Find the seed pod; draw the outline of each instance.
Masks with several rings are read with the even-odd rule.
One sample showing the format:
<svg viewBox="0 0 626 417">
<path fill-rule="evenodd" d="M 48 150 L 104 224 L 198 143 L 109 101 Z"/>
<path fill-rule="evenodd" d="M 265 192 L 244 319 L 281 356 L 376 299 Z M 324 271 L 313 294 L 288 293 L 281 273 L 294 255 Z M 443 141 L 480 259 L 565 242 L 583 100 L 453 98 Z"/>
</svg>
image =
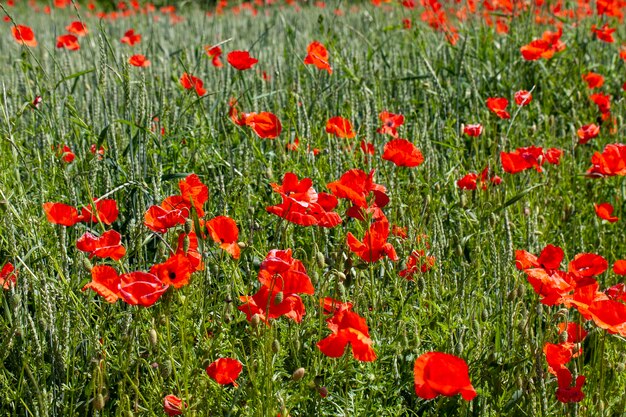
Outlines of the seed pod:
<svg viewBox="0 0 626 417">
<path fill-rule="evenodd" d="M 237 243 L 240 249 L 245 249 L 247 246 L 245 242 L 241 241 Z"/>
<path fill-rule="evenodd" d="M 315 256 L 316 256 L 316 261 L 319 268 L 324 268 L 326 265 L 324 255 L 322 252 L 318 251 Z"/>
<path fill-rule="evenodd" d="M 254 314 L 251 318 L 251 326 L 256 329 L 259 326 L 261 319 L 259 315 L 260 314 Z"/>
<path fill-rule="evenodd" d="M 341 283 L 345 282 L 346 278 L 346 276 L 343 272 L 339 271 L 337 271 L 336 274 L 340 283 Z"/>
<path fill-rule="evenodd" d="M 190 239 L 188 234 L 185 234 L 183 241 L 183 251 L 186 255 L 188 253 L 190 244 Z"/>
<path fill-rule="evenodd" d="M 82 266 L 85 271 L 90 273 L 93 267 L 93 266 L 90 260 L 86 257 L 82 255 L 81 256 L 81 262 Z"/>
<path fill-rule="evenodd" d="M 292 375 L 292 380 L 296 382 L 301 380 L 304 377 L 305 373 L 305 369 L 301 367 L 295 370 Z"/>
<path fill-rule="evenodd" d="M 193 227 L 193 220 L 189 218 L 185 221 L 184 230 L 186 234 L 188 234 L 192 231 Z"/>
<path fill-rule="evenodd" d="M 272 344 L 272 350 L 275 354 L 279 353 L 281 346 L 280 347 L 280 342 L 276 339 L 275 338 Z"/>
<path fill-rule="evenodd" d="M 565 329 L 559 336 L 559 341 L 560 343 L 564 343 L 567 342 L 568 338 L 568 333 Z"/>
<path fill-rule="evenodd" d="M 105 405 L 105 401 L 104 396 L 100 393 L 98 393 L 94 399 L 93 402 L 93 406 L 95 410 L 99 411 L 103 409 Z"/>
<path fill-rule="evenodd" d="M 284 295 L 282 291 L 279 291 L 275 296 L 274 300 L 274 304 L 278 304 L 282 303 L 283 299 L 284 299 Z"/>
<path fill-rule="evenodd" d="M 171 375 L 172 371 L 172 363 L 168 360 L 164 360 L 160 367 L 161 372 L 161 376 L 165 379 L 167 378 Z"/>
<path fill-rule="evenodd" d="M 156 346 L 158 342 L 158 338 L 157 331 L 153 328 L 149 330 L 149 340 L 150 344 L 154 347 Z"/>
</svg>

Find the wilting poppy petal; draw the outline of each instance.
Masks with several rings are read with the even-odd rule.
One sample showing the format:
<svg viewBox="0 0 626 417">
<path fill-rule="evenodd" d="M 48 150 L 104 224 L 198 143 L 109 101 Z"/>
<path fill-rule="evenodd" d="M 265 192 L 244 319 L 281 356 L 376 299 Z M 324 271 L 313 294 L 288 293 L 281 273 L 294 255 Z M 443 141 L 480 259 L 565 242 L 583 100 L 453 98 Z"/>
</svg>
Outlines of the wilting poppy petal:
<svg viewBox="0 0 626 417">
<path fill-rule="evenodd" d="M 186 407 L 187 409 L 187 404 L 185 403 L 179 398 L 173 395 L 168 395 L 164 397 L 163 403 L 164 411 L 169 417 L 173 416 L 182 415 Z"/>
</svg>

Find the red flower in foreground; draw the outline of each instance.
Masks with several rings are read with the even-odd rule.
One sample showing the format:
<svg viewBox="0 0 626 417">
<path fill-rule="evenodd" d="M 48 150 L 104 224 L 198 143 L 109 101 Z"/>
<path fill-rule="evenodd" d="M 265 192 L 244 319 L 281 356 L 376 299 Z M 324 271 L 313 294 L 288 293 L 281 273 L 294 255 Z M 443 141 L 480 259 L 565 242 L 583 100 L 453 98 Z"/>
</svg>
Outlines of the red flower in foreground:
<svg viewBox="0 0 626 417">
<path fill-rule="evenodd" d="M 140 305 L 146 307 L 152 306 L 167 290 L 169 286 L 164 284 L 160 279 L 153 274 L 139 271 L 125 274 L 120 277 L 120 281 L 119 292 L 124 301 L 132 305 Z"/>
<path fill-rule="evenodd" d="M 90 205 L 82 208 L 81 213 L 78 218 L 79 221 L 96 223 L 100 221 L 104 224 L 111 225 L 117 218 L 119 214 L 118 206 L 116 201 L 112 199 L 94 199 L 94 203 L 96 211 L 95 215 L 92 213 L 93 207 Z"/>
<path fill-rule="evenodd" d="M 618 275 L 626 275 L 626 260 L 618 260 L 614 263 L 613 268 L 613 272 Z"/>
<path fill-rule="evenodd" d="M 184 410 L 188 406 L 182 400 L 174 395 L 168 395 L 164 397 L 163 403 L 164 411 L 169 417 L 173 416 L 182 415 Z"/>
<path fill-rule="evenodd" d="M 197 95 L 202 96 L 206 93 L 206 89 L 203 88 L 203 84 L 202 80 L 196 77 L 190 75 L 184 72 L 180 79 L 180 83 L 186 90 L 195 89 Z"/>
<path fill-rule="evenodd" d="M 342 356 L 348 344 L 352 345 L 352 350 L 353 356 L 356 360 L 370 362 L 376 360 L 376 354 L 372 346 L 373 343 L 370 337 L 368 327 L 365 319 L 349 309 L 345 307 L 338 307 L 331 318 L 327 319 L 327 324 L 332 334 L 317 343 L 317 347 L 327 356 L 336 358 Z"/>
<path fill-rule="evenodd" d="M 464 126 L 463 131 L 465 134 L 471 137 L 477 137 L 481 135 L 483 131 L 483 128 L 481 124 L 470 124 Z"/>
<path fill-rule="evenodd" d="M 251 57 L 248 51 L 231 51 L 227 56 L 227 60 L 229 64 L 238 70 L 247 70 L 253 67 L 259 61 L 256 59 Z"/>
<path fill-rule="evenodd" d="M 56 46 L 58 48 L 64 48 L 71 51 L 79 50 L 80 48 L 77 37 L 71 34 L 64 34 L 66 35 L 61 35 L 57 37 L 57 41 Z"/>
<path fill-rule="evenodd" d="M 136 54 L 136 55 L 131 56 L 128 61 L 129 64 L 136 67 L 147 67 L 151 65 L 151 63 L 145 56 L 140 54 Z"/>
<path fill-rule="evenodd" d="M 261 286 L 257 293 L 252 296 L 240 296 L 240 300 L 244 303 L 237 308 L 246 314 L 247 321 L 251 321 L 253 316 L 257 315 L 263 322 L 269 324 L 269 320 L 285 316 L 293 320 L 297 323 L 301 322 L 304 315 L 306 314 L 304 305 L 300 296 L 296 294 L 290 294 L 278 296 L 279 293 L 271 292 L 269 288 L 265 286 Z"/>
<path fill-rule="evenodd" d="M 428 352 L 417 358 L 414 367 L 414 382 L 416 395 L 424 399 L 433 399 L 439 395 L 450 396 L 456 395 L 460 393 L 464 400 L 471 401 L 477 394 L 470 381 L 468 366 L 464 360 L 453 355 L 439 352 Z"/>
<path fill-rule="evenodd" d="M 578 144 L 585 144 L 599 135 L 600 131 L 600 127 L 595 124 L 591 124 L 587 125 L 584 125 L 577 130 L 577 135 L 579 139 Z"/>
<path fill-rule="evenodd" d="M 335 197 L 340 198 L 349 199 L 356 208 L 349 210 L 349 213 L 359 208 L 365 209 L 372 205 L 381 208 L 386 206 L 389 202 L 389 198 L 386 194 L 386 188 L 379 184 L 374 183 L 373 177 L 374 175 L 374 169 L 368 174 L 359 169 L 352 169 L 343 174 L 339 180 L 327 184 L 327 186 Z M 373 201 L 368 201 L 371 192 L 373 195 Z"/>
<path fill-rule="evenodd" d="M 190 260 L 185 255 L 180 253 L 176 253 L 166 260 L 166 262 L 154 265 L 150 268 L 150 273 L 156 276 L 164 285 L 171 285 L 178 289 L 189 284 L 189 280 L 194 270 Z"/>
<path fill-rule="evenodd" d="M 575 386 L 573 388 L 571 385 L 573 378 L 571 372 L 566 368 L 557 371 L 558 388 L 556 392 L 556 396 L 557 400 L 563 403 L 579 402 L 583 400 L 585 395 L 582 391 L 582 387 L 584 386 L 586 378 L 580 374 L 577 378 Z"/>
<path fill-rule="evenodd" d="M 119 276 L 113 267 L 106 265 L 96 265 L 91 270 L 92 281 L 86 284 L 82 289 L 82 291 L 89 289 L 91 289 L 104 298 L 108 303 L 115 303 L 121 296 L 119 288 L 120 282 L 120 278 Z"/>
<path fill-rule="evenodd" d="M 329 64 L 328 60 L 329 54 L 324 45 L 316 41 L 314 41 L 308 45 L 307 50 L 307 55 L 304 60 L 304 63 L 313 65 L 319 69 L 326 70 L 330 74 L 332 74 L 332 69 Z"/>
<path fill-rule="evenodd" d="M 223 64 L 220 59 L 221 54 L 222 56 L 222 51 L 221 47 L 217 46 L 212 47 L 206 46 L 205 49 L 206 54 L 211 58 L 212 58 L 212 65 L 215 67 L 219 68 L 223 66 Z"/>
<path fill-rule="evenodd" d="M 365 262 L 375 262 L 379 260 L 384 256 L 388 257 L 393 261 L 399 260 L 394 248 L 387 240 L 389 233 L 389 224 L 386 219 L 373 222 L 370 226 L 368 231 L 366 232 L 362 241 L 360 241 L 349 231 L 347 235 L 347 243 L 351 251 L 357 255 Z"/>
<path fill-rule="evenodd" d="M 397 128 L 401 126 L 404 122 L 404 116 L 400 114 L 394 114 L 387 111 L 383 111 L 379 114 L 379 118 L 384 125 L 378 129 L 377 128 L 377 133 L 383 134 L 387 134 L 395 138 L 398 138 Z"/>
<path fill-rule="evenodd" d="M 188 216 L 188 209 L 185 205 L 180 208 L 174 208 L 170 205 L 164 202 L 161 206 L 151 206 L 146 212 L 144 218 L 144 225 L 145 225 L 156 233 L 165 233 L 169 229 L 179 224 L 183 224 Z"/>
<path fill-rule="evenodd" d="M 207 375 L 221 385 L 233 384 L 236 388 L 238 385 L 235 381 L 239 376 L 243 368 L 242 363 L 235 359 L 229 358 L 220 358 L 209 365 L 206 369 Z"/>
<path fill-rule="evenodd" d="M 340 138 L 354 138 L 356 134 L 355 133 L 349 120 L 339 116 L 336 116 L 329 119 L 326 124 L 326 132 L 335 135 Z"/>
<path fill-rule="evenodd" d="M 282 128 L 281 122 L 274 113 L 266 112 L 261 112 L 259 113 L 250 113 L 245 119 L 245 124 L 253 129 L 254 132 L 261 138 L 274 139 L 280 135 Z"/>
<path fill-rule="evenodd" d="M 510 114 L 505 110 L 509 103 L 506 98 L 488 98 L 486 102 L 487 107 L 500 118 L 505 119 L 510 119 Z"/>
<path fill-rule="evenodd" d="M 532 94 L 529 92 L 525 90 L 519 90 L 521 91 L 517 91 L 514 95 L 514 99 L 517 105 L 520 106 L 525 106 L 529 104 L 532 100 Z"/>
<path fill-rule="evenodd" d="M 0 285 L 4 290 L 8 290 L 12 287 L 16 285 L 17 281 L 17 273 L 12 263 L 9 262 L 4 265 L 0 271 Z"/>
<path fill-rule="evenodd" d="M 78 239 L 76 245 L 79 250 L 89 253 L 89 258 L 96 256 L 100 258 L 110 258 L 114 260 L 119 260 L 125 255 L 126 251 L 125 247 L 121 245 L 121 236 L 117 231 L 109 230 L 101 235 L 99 238 L 87 232 Z"/>
<path fill-rule="evenodd" d="M 141 41 L 141 35 L 134 32 L 134 29 L 129 29 L 131 30 L 126 31 L 120 41 L 122 43 L 128 44 L 128 45 L 132 46 Z"/>
<path fill-rule="evenodd" d="M 81 22 L 79 21 L 75 21 L 66 27 L 67 31 L 74 35 L 82 37 L 87 35 L 88 33 L 87 27 Z"/>
<path fill-rule="evenodd" d="M 61 203 L 56 203 L 48 202 L 43 204 L 43 208 L 46 215 L 48 221 L 53 224 L 59 224 L 65 226 L 73 226 L 79 221 L 77 209 L 71 206 Z"/>
<path fill-rule="evenodd" d="M 17 25 L 11 28 L 12 34 L 16 42 L 26 46 L 32 47 L 36 47 L 38 44 L 33 31 L 30 27 L 22 25 Z"/>
<path fill-rule="evenodd" d="M 227 252 L 235 259 L 239 259 L 240 255 L 240 248 L 238 244 L 238 235 L 239 233 L 236 222 L 232 219 L 226 216 L 219 216 L 212 219 L 206 223 L 206 227 L 212 239 L 216 242 L 220 244 L 220 248 Z"/>
<path fill-rule="evenodd" d="M 415 167 L 421 165 L 424 160 L 423 155 L 419 149 L 409 141 L 405 139 L 395 139 L 385 144 L 382 159 L 393 162 L 396 166 Z"/>
<path fill-rule="evenodd" d="M 612 216 L 614 208 L 610 203 L 602 203 L 600 204 L 594 204 L 594 208 L 597 215 L 600 219 L 606 220 L 612 223 L 619 221 L 618 217 Z"/>
<path fill-rule="evenodd" d="M 622 144 L 608 144 L 604 149 L 602 153 L 596 151 L 592 157 L 592 167 L 587 172 L 588 175 L 593 176 L 626 176 L 626 145 Z"/>
</svg>

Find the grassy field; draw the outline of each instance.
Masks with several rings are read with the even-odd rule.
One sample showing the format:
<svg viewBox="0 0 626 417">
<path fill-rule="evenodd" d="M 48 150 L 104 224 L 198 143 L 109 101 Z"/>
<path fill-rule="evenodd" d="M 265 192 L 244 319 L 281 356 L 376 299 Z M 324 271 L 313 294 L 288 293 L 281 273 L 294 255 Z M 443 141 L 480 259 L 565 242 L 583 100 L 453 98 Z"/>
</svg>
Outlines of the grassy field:
<svg viewBox="0 0 626 417">
<path fill-rule="evenodd" d="M 436 2 L 425 2 L 411 8 L 394 1 L 380 5 L 329 1 L 325 5 L 279 3 L 267 6 L 226 7 L 210 16 L 186 2 L 175 11 L 134 9 L 100 19 L 86 5 L 35 11 L 24 2 L 0 3 L 8 18 L 0 26 L 0 267 L 12 263 L 17 275 L 4 274 L 5 290 L 0 291 L 0 416 L 165 415 L 164 398 L 173 394 L 186 403 L 185 416 L 626 416 L 626 318 L 619 306 L 626 297 L 610 296 L 613 321 L 607 324 L 574 295 L 588 266 L 570 268 L 558 302 L 542 304 L 525 273 L 516 268 L 516 250 L 538 254 L 548 243 L 564 249 L 563 268 L 581 252 L 602 255 L 609 269 L 591 275 L 600 283 L 591 300 L 602 303 L 606 289 L 625 280 L 610 267 L 626 257 L 624 172 L 595 179 L 585 175 L 595 153 L 624 138 L 626 64 L 619 54 L 626 28 L 617 17 L 596 14 L 595 3 L 563 4 L 563 10 L 591 10 L 589 15 L 521 2 L 489 10 L 484 3 L 462 17 L 466 2 L 444 4 L 448 30 L 436 30 L 421 20 Z M 169 289 L 150 307 L 129 305 L 123 298 L 112 304 L 91 290 L 81 291 L 92 279 L 92 267 L 107 264 L 123 275 L 164 263 L 177 248 L 192 244 L 183 234 L 218 216 L 227 216 L 237 222 L 240 257 L 236 260 L 208 235 L 198 234 L 198 251 L 205 267 L 192 273 L 188 285 Z M 365 221 L 346 215 L 351 203 L 336 193 L 341 224 L 331 228 L 296 225 L 266 210 L 282 202 L 270 183 L 281 183 L 286 172 L 311 179 L 317 193 L 335 191 L 327 186 L 351 169 L 374 170 L 374 183 L 385 186 L 390 202 L 380 209 L 367 189 Z M 286 316 L 269 320 L 269 326 L 245 313 L 243 298 L 260 291 L 259 272 L 272 249 L 287 250 L 305 267 L 315 293 L 300 293 L 306 312 L 299 323 Z M 457 395 L 426 400 L 415 393 L 415 359 L 432 350 L 454 355 L 466 361 L 476 397 L 469 402 Z M 363 362 L 352 355 L 353 342 L 339 358 L 328 357 L 315 345 L 333 333 L 319 301 L 325 297 L 352 303 L 352 311 L 366 320 L 376 359 Z M 558 323 L 580 323 L 589 333 L 579 345 L 567 347 L 572 358 L 561 365 L 574 375 L 586 376 L 582 401 L 564 403 L 557 398 L 557 376 L 548 370 L 544 346 L 566 342 L 568 333 L 559 335 Z M 146 212 L 169 196 L 180 195 L 179 183 L 193 173 L 209 188 L 207 202 L 194 200 L 184 219 L 160 234 L 145 225 Z M 111 223 L 88 220 L 68 227 L 48 221 L 43 203 L 59 202 L 79 209 L 96 198 L 115 199 L 120 215 Z M 378 132 L 384 110 L 405 116 L 397 135 L 412 142 L 425 157 L 418 167 L 402 167 L 380 157 L 392 137 Z M 384 224 L 406 228 L 406 238 L 392 233 L 385 240 L 398 254 L 367 263 L 347 244 L 349 232 L 360 241 L 371 226 Z M 109 229 L 119 232 L 126 253 L 118 260 L 90 257 L 75 245 L 86 231 L 100 236 Z M 501 153 L 532 146 L 563 150 L 559 164 L 548 163 L 546 154 L 530 169 L 514 174 L 504 171 Z M 283 126 L 275 139 L 259 137 L 250 121 L 237 125 L 228 114 L 234 98 L 239 112 L 272 112 Z M 561 25 L 564 47 L 548 59 L 525 60 L 519 49 Z M 244 366 L 236 384 L 220 385 L 205 370 L 218 358 L 235 358 Z M 486 166 L 502 180 L 498 186 L 485 180 L 486 190 L 461 190 L 456 182 L 470 172 L 480 174 Z M 57 38 L 72 21 L 83 21 L 89 33 L 78 38 L 80 50 L 57 49 Z M 324 44 L 332 73 L 304 63 L 310 42 Z M 344 139 L 327 132 L 327 121 L 335 115 L 350 119 L 356 136 Z M 246 49 L 259 62 L 250 70 L 238 71 L 227 62 L 228 52 Z M 17 24 L 33 28 L 38 46 L 22 46 L 10 33 Z M 490 97 L 507 97 L 510 119 L 501 119 L 485 105 Z M 399 276 L 413 250 L 424 251 L 412 280 Z M 578 128 L 593 123 L 600 125 L 599 137 L 579 145 Z M 203 80 L 203 96 L 180 85 L 184 72 Z M 612 203 L 618 222 L 598 218 L 593 204 Z M 590 29 L 607 23 L 617 30 L 612 44 Z M 595 92 L 611 96 L 610 114 L 590 100 Z M 214 66 L 204 47 L 221 46 L 223 67 Z M 604 85 L 591 89 L 582 77 L 590 72 L 604 75 Z M 513 96 L 519 90 L 532 91 L 531 104 L 518 107 Z M 463 127 L 480 122 L 484 130 L 477 138 L 463 133 Z M 119 42 L 130 28 L 142 36 L 136 45 Z M 145 54 L 150 67 L 128 65 L 130 55 Z M 418 269 L 427 256 L 435 257 L 433 268 Z M 277 303 L 291 294 L 270 290 Z M 362 151 L 361 142 L 372 145 L 374 155 Z M 534 269 L 556 270 L 543 262 Z M 496 32 L 496 20 L 509 32 Z"/>
</svg>

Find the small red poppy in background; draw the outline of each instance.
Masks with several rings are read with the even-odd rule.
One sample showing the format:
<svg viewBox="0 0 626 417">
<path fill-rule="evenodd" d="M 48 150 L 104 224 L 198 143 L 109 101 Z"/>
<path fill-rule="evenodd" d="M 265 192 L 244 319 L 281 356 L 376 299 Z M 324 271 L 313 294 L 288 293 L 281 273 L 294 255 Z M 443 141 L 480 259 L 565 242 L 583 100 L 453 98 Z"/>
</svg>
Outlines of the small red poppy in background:
<svg viewBox="0 0 626 417">
<path fill-rule="evenodd" d="M 239 299 L 244 303 L 238 307 L 238 310 L 244 312 L 248 321 L 251 321 L 255 315 L 262 321 L 269 325 L 269 320 L 278 318 L 284 316 L 293 320 L 297 323 L 301 322 L 304 315 L 306 314 L 304 305 L 300 296 L 296 294 L 283 294 L 281 299 L 276 292 L 272 292 L 267 286 L 261 286 L 257 293 L 251 296 L 240 296 Z"/>
<path fill-rule="evenodd" d="M 529 91 L 525 90 L 519 90 L 521 91 L 517 91 L 514 95 L 514 99 L 517 105 L 520 106 L 525 106 L 531 103 L 532 99 L 532 95 Z"/>
<path fill-rule="evenodd" d="M 613 28 L 610 28 L 606 22 L 601 28 L 597 28 L 595 24 L 591 26 L 592 33 L 594 33 L 598 39 L 608 43 L 614 43 L 613 33 L 617 30 Z"/>
<path fill-rule="evenodd" d="M 245 124 L 253 129 L 254 132 L 261 138 L 273 139 L 279 136 L 282 130 L 282 126 L 280 121 L 277 116 L 269 112 L 262 112 L 258 113 L 250 113 L 245 119 Z"/>
<path fill-rule="evenodd" d="M 611 96 L 600 93 L 595 93 L 590 96 L 591 100 L 597 105 L 598 109 L 603 115 L 609 113 L 611 108 Z"/>
<path fill-rule="evenodd" d="M 72 34 L 81 37 L 86 36 L 88 33 L 87 27 L 81 22 L 79 21 L 75 21 L 66 27 L 67 31 Z"/>
<path fill-rule="evenodd" d="M 208 56 L 212 59 L 212 64 L 213 66 L 218 68 L 223 67 L 223 63 L 221 62 L 220 57 L 222 54 L 222 50 L 220 46 L 216 46 L 212 47 L 208 46 L 205 46 L 205 51 Z"/>
<path fill-rule="evenodd" d="M 582 76 L 583 81 L 586 83 L 588 88 L 591 89 L 602 87 L 605 81 L 603 76 L 597 73 L 591 72 L 584 74 Z"/>
<path fill-rule="evenodd" d="M 435 256 L 426 256 L 425 251 L 423 250 L 413 250 L 407 261 L 405 269 L 399 272 L 399 276 L 404 278 L 408 280 L 413 280 L 414 275 L 418 272 L 425 273 L 432 269 L 435 264 Z"/>
<path fill-rule="evenodd" d="M 475 398 L 477 394 L 471 383 L 469 376 L 469 370 L 466 362 L 462 359 L 453 355 L 439 352 L 428 352 L 417 358 L 414 367 L 414 385 L 417 396 L 424 399 L 431 399 L 435 398 L 439 395 L 450 396 L 454 396 L 460 393 L 464 400 L 469 401 Z"/>
<path fill-rule="evenodd" d="M 573 322 L 566 323 L 559 323 L 558 327 L 559 329 L 559 334 L 562 334 L 563 332 L 567 332 L 567 339 L 566 343 L 570 343 L 575 344 L 582 342 L 584 340 L 588 333 L 584 328 L 577 323 Z"/>
<path fill-rule="evenodd" d="M 12 287 L 16 285 L 17 281 L 17 271 L 16 273 L 13 263 L 7 262 L 0 271 L 0 285 L 4 290 L 8 290 Z"/>
<path fill-rule="evenodd" d="M 96 256 L 100 258 L 110 258 L 114 260 L 119 260 L 125 255 L 126 251 L 125 247 L 121 245 L 121 236 L 117 231 L 109 230 L 98 237 L 88 232 L 87 232 L 77 240 L 76 247 L 81 251 L 89 253 L 89 258 Z"/>
<path fill-rule="evenodd" d="M 479 175 L 475 173 L 471 173 L 467 174 L 456 182 L 458 188 L 464 190 L 476 190 L 480 184 L 482 191 L 487 190 L 490 184 L 495 185 L 499 185 L 502 180 L 499 176 L 495 175 L 489 176 L 489 166 L 486 166 L 479 176 Z"/>
<path fill-rule="evenodd" d="M 331 318 L 327 319 L 327 325 L 332 332 L 332 334 L 318 342 L 317 346 L 320 351 L 327 356 L 335 358 L 340 357 L 344 354 L 346 348 L 349 343 L 352 347 L 353 358 L 360 361 L 370 362 L 376 360 L 376 354 L 372 346 L 373 343 L 370 337 L 368 327 L 365 319 L 354 312 L 346 305 L 336 305 L 334 314 Z"/>
<path fill-rule="evenodd" d="M 11 28 L 14 39 L 19 43 L 26 46 L 32 47 L 36 47 L 38 44 L 33 31 L 30 27 L 23 25 L 17 25 Z"/>
<path fill-rule="evenodd" d="M 59 156 L 61 156 L 62 160 L 67 163 L 71 163 L 75 160 L 76 156 L 68 145 L 64 145 L 61 147 L 60 145 L 58 152 Z"/>
<path fill-rule="evenodd" d="M 612 223 L 619 221 L 618 217 L 613 216 L 614 208 L 610 203 L 602 203 L 600 204 L 594 204 L 594 208 L 597 215 L 600 219 L 606 220 Z"/>
<path fill-rule="evenodd" d="M 239 376 L 243 368 L 242 362 L 232 358 L 219 358 L 208 366 L 206 369 L 208 376 L 219 384 L 224 385 L 233 384 L 236 388 L 238 385 L 235 381 Z"/>
<path fill-rule="evenodd" d="M 527 147 L 519 148 L 512 152 L 501 152 L 500 154 L 502 166 L 505 172 L 513 174 L 521 172 L 528 169 L 533 168 L 538 172 L 542 172 L 542 165 L 546 162 L 556 165 L 560 164 L 560 159 L 564 151 L 554 148 L 547 149 L 544 153 L 543 148 L 539 147 L 531 146 Z"/>
<path fill-rule="evenodd" d="M 591 123 L 593 124 L 584 125 L 577 130 L 577 135 L 579 139 L 578 144 L 585 144 L 599 135 L 600 131 L 600 127 L 598 125 Z"/>
<path fill-rule="evenodd" d="M 488 98 L 486 102 L 487 107 L 495 114 L 502 119 L 510 119 L 510 114 L 506 110 L 506 106 L 507 108 L 509 101 L 505 98 Z"/>
<path fill-rule="evenodd" d="M 307 55 L 304 60 L 304 64 L 313 65 L 321 70 L 326 70 L 330 74 L 332 74 L 332 69 L 328 61 L 329 55 L 327 50 L 322 43 L 317 41 L 313 41 L 308 45 L 307 50 Z"/>
<path fill-rule="evenodd" d="M 231 51 L 227 56 L 227 60 L 230 65 L 236 69 L 241 71 L 243 70 L 247 70 L 251 68 L 258 63 L 258 60 L 250 56 L 249 51 Z"/>
<path fill-rule="evenodd" d="M 240 248 L 238 244 L 238 239 L 239 233 L 236 222 L 233 219 L 226 216 L 219 216 L 210 220 L 206 223 L 206 227 L 209 234 L 214 241 L 220 244 L 220 248 L 227 252 L 235 259 L 239 259 L 240 255 Z"/>
<path fill-rule="evenodd" d="M 398 138 L 397 128 L 403 125 L 404 121 L 404 116 L 401 114 L 394 114 L 387 111 L 383 111 L 379 114 L 379 118 L 384 125 L 378 129 L 377 128 L 377 133 L 384 134 L 388 134 L 394 138 Z"/>
<path fill-rule="evenodd" d="M 121 296 L 119 288 L 120 282 L 120 277 L 112 266 L 105 265 L 96 265 L 91 270 L 92 280 L 83 287 L 82 291 L 89 289 L 91 289 L 110 303 L 115 303 Z"/>
<path fill-rule="evenodd" d="M 166 292 L 169 286 L 164 284 L 158 277 L 153 274 L 144 272 L 137 271 L 122 275 L 120 278 L 120 284 L 119 289 L 121 297 L 126 303 L 133 305 L 140 305 L 145 307 L 149 307 L 156 303 L 161 296 Z"/>
<path fill-rule="evenodd" d="M 566 46 L 560 39 L 562 35 L 562 28 L 559 28 L 557 32 L 545 31 L 540 39 L 536 39 L 525 45 L 520 48 L 520 52 L 525 60 L 537 60 L 541 58 L 545 59 L 549 59 L 553 57 L 555 53 L 564 50 Z"/>
<path fill-rule="evenodd" d="M 182 415 L 185 408 L 187 408 L 187 404 L 182 401 L 181 399 L 174 395 L 171 394 L 164 397 L 163 403 L 164 411 L 169 417 L 173 416 Z"/>
<path fill-rule="evenodd" d="M 326 132 L 335 135 L 340 138 L 354 138 L 356 135 L 349 120 L 340 116 L 336 116 L 329 119 L 326 124 Z"/>
<path fill-rule="evenodd" d="M 57 224 L 65 226 L 74 226 L 79 220 L 78 216 L 78 212 L 76 208 L 62 203 L 56 203 L 48 202 L 43 204 L 43 208 L 46 215 L 48 221 L 53 224 Z"/>
<path fill-rule="evenodd" d="M 203 88 L 203 81 L 195 76 L 192 76 L 184 72 L 179 81 L 182 86 L 187 90 L 189 90 L 193 88 L 198 96 L 202 96 L 206 93 L 206 89 Z"/>
<path fill-rule="evenodd" d="M 613 268 L 613 272 L 618 275 L 626 275 L 626 260 L 618 260 L 614 263 Z"/>
<path fill-rule="evenodd" d="M 77 37 L 71 34 L 64 34 L 66 35 L 61 35 L 57 37 L 56 47 L 60 49 L 66 49 L 72 51 L 79 50 L 80 48 Z"/>
<path fill-rule="evenodd" d="M 483 131 L 483 126 L 480 124 L 468 124 L 463 127 L 463 132 L 467 135 L 471 137 L 477 137 L 481 135 Z"/>
<path fill-rule="evenodd" d="M 151 65 L 151 63 L 144 55 L 140 54 L 136 54 L 131 56 L 128 61 L 129 64 L 136 67 L 147 67 Z"/>
<path fill-rule="evenodd" d="M 422 164 L 424 160 L 424 156 L 418 148 L 408 140 L 399 138 L 401 139 L 394 139 L 385 144 L 382 159 L 393 162 L 396 166 L 412 167 L 416 167 Z"/>
<path fill-rule="evenodd" d="M 142 37 L 140 34 L 136 34 L 134 30 L 135 29 L 131 29 L 127 31 L 126 31 L 120 41 L 122 43 L 129 44 L 127 45 L 132 46 L 140 42 Z"/>
</svg>

